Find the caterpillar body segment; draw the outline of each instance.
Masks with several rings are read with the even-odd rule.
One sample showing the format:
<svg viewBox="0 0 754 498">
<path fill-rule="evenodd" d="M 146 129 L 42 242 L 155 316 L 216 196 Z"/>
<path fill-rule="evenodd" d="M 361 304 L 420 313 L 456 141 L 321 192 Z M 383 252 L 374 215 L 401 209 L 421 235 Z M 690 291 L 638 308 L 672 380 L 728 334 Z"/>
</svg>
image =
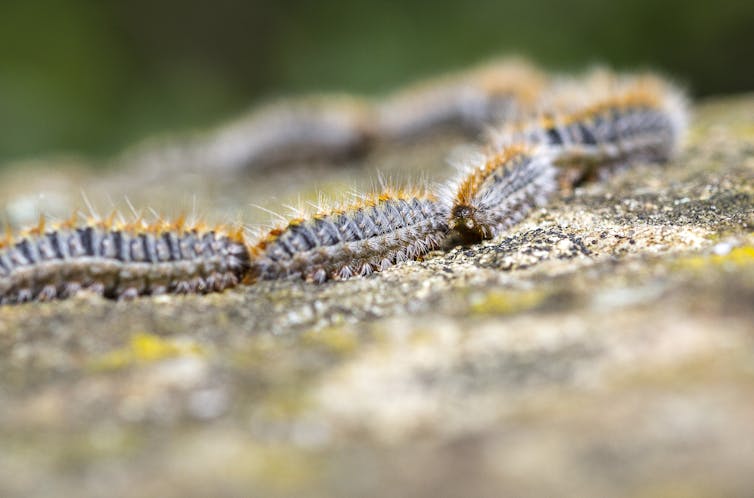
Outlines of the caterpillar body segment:
<svg viewBox="0 0 754 498">
<path fill-rule="evenodd" d="M 154 295 L 168 293 L 203 293 L 219 291 L 238 284 L 249 269 L 248 252 L 239 232 L 224 232 L 220 230 L 181 229 L 160 224 L 153 226 L 136 225 L 116 227 L 100 222 L 29 233 L 7 243 L 0 250 L 0 304 L 10 304 L 36 300 L 41 301 L 70 297 L 83 288 L 112 299 L 127 299 L 142 295 Z"/>
<path fill-rule="evenodd" d="M 474 137 L 489 126 L 511 121 L 532 110 L 546 84 L 547 79 L 543 73 L 528 63 L 517 59 L 508 59 L 491 62 L 463 72 L 421 82 L 399 91 L 376 104 L 376 127 L 378 135 L 385 141 L 405 142 L 447 130 L 463 131 Z"/>
<path fill-rule="evenodd" d="M 367 149 L 375 134 L 374 122 L 369 105 L 366 100 L 352 97 L 334 95 L 304 98 L 288 102 L 284 101 L 263 107 L 248 117 L 222 127 L 201 149 L 202 162 L 207 165 L 223 165 L 232 170 L 245 169 L 318 159 L 336 160 L 359 154 Z"/>
<path fill-rule="evenodd" d="M 273 230 L 252 249 L 251 279 L 272 279 L 297 277 L 320 283 L 330 279 L 340 280 L 359 275 L 364 276 L 406 260 L 413 260 L 440 246 L 447 232 L 447 207 L 428 193 L 397 192 L 380 194 L 346 207 L 317 214 L 307 219 L 294 220 L 285 227 Z"/>
</svg>

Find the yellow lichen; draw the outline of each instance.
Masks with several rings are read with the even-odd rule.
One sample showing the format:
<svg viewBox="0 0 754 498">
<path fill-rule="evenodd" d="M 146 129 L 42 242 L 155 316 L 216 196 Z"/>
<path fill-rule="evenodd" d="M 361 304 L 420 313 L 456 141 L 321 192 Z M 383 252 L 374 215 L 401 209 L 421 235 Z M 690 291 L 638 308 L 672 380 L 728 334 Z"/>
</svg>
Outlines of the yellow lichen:
<svg viewBox="0 0 754 498">
<path fill-rule="evenodd" d="M 265 398 L 259 401 L 259 412 L 265 419 L 276 421 L 282 421 L 291 419 L 302 415 L 311 409 L 312 402 L 308 394 L 307 385 L 307 381 L 303 379 L 298 380 L 294 379 L 289 383 L 274 386 Z"/>
<path fill-rule="evenodd" d="M 347 354 L 354 350 L 358 345 L 358 338 L 354 331 L 341 327 L 330 327 L 316 331 L 312 331 L 305 333 L 302 337 L 305 342 L 312 345 L 325 347 L 331 352 L 339 354 Z"/>
<path fill-rule="evenodd" d="M 470 311 L 475 314 L 509 314 L 527 310 L 538 306 L 546 297 L 545 293 L 538 291 L 527 291 L 517 292 L 513 291 L 493 290 L 482 295 L 471 299 L 470 306 Z"/>
<path fill-rule="evenodd" d="M 173 357 L 190 355 L 202 356 L 206 353 L 203 348 L 192 340 L 164 338 L 149 333 L 141 332 L 133 334 L 125 347 L 111 351 L 93 361 L 93 368 L 107 370 L 123 368 L 134 364 L 154 362 Z"/>
<path fill-rule="evenodd" d="M 731 249 L 727 254 L 721 255 L 714 254 L 693 256 L 679 259 L 675 264 L 680 268 L 684 268 L 698 270 L 713 266 L 721 266 L 725 268 L 736 268 L 754 265 L 754 246 L 744 246 Z"/>
<path fill-rule="evenodd" d="M 289 492 L 303 489 L 308 485 L 312 485 L 322 473 L 320 464 L 315 457 L 300 451 L 296 447 L 290 448 L 281 445 L 267 447 L 260 453 L 263 457 L 258 461 L 260 465 L 254 469 L 258 478 L 265 484 L 271 488 L 283 492 Z"/>
</svg>

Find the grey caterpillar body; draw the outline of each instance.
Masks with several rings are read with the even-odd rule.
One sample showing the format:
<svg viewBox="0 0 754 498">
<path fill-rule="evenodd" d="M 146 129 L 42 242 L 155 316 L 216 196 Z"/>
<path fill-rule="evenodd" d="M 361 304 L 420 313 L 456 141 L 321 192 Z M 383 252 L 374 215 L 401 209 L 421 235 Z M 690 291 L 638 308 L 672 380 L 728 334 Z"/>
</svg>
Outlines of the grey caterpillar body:
<svg viewBox="0 0 754 498">
<path fill-rule="evenodd" d="M 274 279 L 294 276 L 320 283 L 330 279 L 345 279 L 358 275 L 364 276 L 387 268 L 402 261 L 414 259 L 440 246 L 447 229 L 447 207 L 428 194 L 399 192 L 395 194 L 382 194 L 375 198 L 367 199 L 341 210 L 335 210 L 306 219 L 292 221 L 285 229 L 274 230 L 253 249 L 252 277 L 262 279 Z"/>
<path fill-rule="evenodd" d="M 205 232 L 176 230 L 150 231 L 90 225 L 76 228 L 65 228 L 28 236 L 0 250 L 0 299 L 3 304 L 36 300 L 43 301 L 71 296 L 84 289 L 112 298 L 131 298 L 140 295 L 153 295 L 167 293 L 202 293 L 222 290 L 238 283 L 248 269 L 248 254 L 243 244 L 226 235 L 210 231 Z"/>
<path fill-rule="evenodd" d="M 582 119 L 566 120 L 561 121 L 556 118 L 547 126 L 533 132 L 527 139 L 532 142 L 544 144 L 560 151 L 558 162 L 576 161 L 582 161 L 598 163 L 618 160 L 659 162 L 666 161 L 671 155 L 670 145 L 675 141 L 668 117 L 656 109 L 640 107 L 621 109 L 606 109 Z"/>
<path fill-rule="evenodd" d="M 384 99 L 375 106 L 376 135 L 386 141 L 408 142 L 417 138 L 439 133 L 445 130 L 462 130 L 474 137 L 488 126 L 511 120 L 516 116 L 531 110 L 547 79 L 540 71 L 523 61 L 511 59 L 491 63 L 460 73 L 410 86 Z"/>
<path fill-rule="evenodd" d="M 685 101 L 679 91 L 658 78 L 647 75 L 633 78 L 601 75 L 600 86 L 610 87 L 593 89 L 601 97 L 590 100 L 587 104 L 560 113 L 547 110 L 543 116 L 507 125 L 492 133 L 491 143 L 498 148 L 517 143 L 537 144 L 549 149 L 556 164 L 577 171 L 577 176 L 569 179 L 571 183 L 585 179 L 603 178 L 616 169 L 640 162 L 662 163 L 668 161 L 678 150 L 687 126 L 687 114 Z"/>
</svg>

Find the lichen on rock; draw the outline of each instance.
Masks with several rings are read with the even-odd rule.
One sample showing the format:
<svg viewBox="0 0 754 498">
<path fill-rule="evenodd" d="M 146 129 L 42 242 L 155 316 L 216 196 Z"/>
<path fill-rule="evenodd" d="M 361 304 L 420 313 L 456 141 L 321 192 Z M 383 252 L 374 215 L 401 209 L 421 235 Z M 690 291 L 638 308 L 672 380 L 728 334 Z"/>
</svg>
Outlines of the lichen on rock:
<svg viewBox="0 0 754 498">
<path fill-rule="evenodd" d="M 265 282 L 208 296 L 161 297 L 118 303 L 86 296 L 69 301 L 0 308 L 0 495 L 304 495 L 311 496 L 456 495 L 658 495 L 745 496 L 751 493 L 754 428 L 754 171 L 754 98 L 747 96 L 698 105 L 690 142 L 679 158 L 664 166 L 637 165 L 604 182 L 587 184 L 541 208 L 504 235 L 482 243 L 438 252 L 363 279 L 317 285 L 296 281 Z M 145 185 L 138 196 L 151 196 L 154 205 L 182 204 L 186 189 L 202 194 L 222 190 L 223 202 L 206 206 L 209 217 L 228 217 L 250 201 L 278 191 L 281 205 L 306 188 L 313 173 L 323 186 L 370 177 L 376 167 L 389 172 L 415 166 L 448 176 L 442 157 L 462 139 L 449 136 L 399 148 L 382 149 L 343 168 L 298 163 L 247 183 L 219 178 L 180 177 L 169 190 Z M 72 172 L 71 181 L 116 197 L 132 186 L 104 178 L 84 179 Z M 26 195 L 43 181 L 30 172 Z"/>
</svg>

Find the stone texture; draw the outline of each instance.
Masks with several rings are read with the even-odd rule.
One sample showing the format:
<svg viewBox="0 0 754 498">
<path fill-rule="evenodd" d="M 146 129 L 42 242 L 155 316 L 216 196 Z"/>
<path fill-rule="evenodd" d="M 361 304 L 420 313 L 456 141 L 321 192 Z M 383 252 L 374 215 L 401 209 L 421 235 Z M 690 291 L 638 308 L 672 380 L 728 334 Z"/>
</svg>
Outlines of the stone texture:
<svg viewBox="0 0 754 498">
<path fill-rule="evenodd" d="M 503 238 L 436 254 L 368 278 L 316 286 L 299 282 L 267 282 L 212 296 L 160 297 L 119 304 L 87 296 L 64 302 L 0 308 L 0 495 L 7 496 L 433 496 L 751 496 L 754 479 L 754 96 L 707 101 L 698 107 L 690 140 L 681 157 L 667 166 L 638 166 L 603 183 L 587 185 L 539 210 Z M 3 173 L 2 196 L 24 221 L 24 206 L 45 192 L 46 209 L 65 211 L 80 204 L 79 189 L 98 199 L 130 197 L 136 205 L 192 208 L 191 192 L 209 219 L 257 222 L 267 215 L 248 206 L 250 202 L 276 208 L 297 198 L 315 198 L 316 188 L 335 193 L 350 184 L 368 185 L 377 169 L 388 176 L 441 178 L 453 173 L 442 159 L 462 141 L 457 137 L 440 137 L 412 147 L 379 151 L 364 160 L 337 165 L 303 164 L 235 178 L 176 177 L 158 186 L 116 171 L 99 174 L 78 166 L 41 165 L 31 171 Z"/>
</svg>

